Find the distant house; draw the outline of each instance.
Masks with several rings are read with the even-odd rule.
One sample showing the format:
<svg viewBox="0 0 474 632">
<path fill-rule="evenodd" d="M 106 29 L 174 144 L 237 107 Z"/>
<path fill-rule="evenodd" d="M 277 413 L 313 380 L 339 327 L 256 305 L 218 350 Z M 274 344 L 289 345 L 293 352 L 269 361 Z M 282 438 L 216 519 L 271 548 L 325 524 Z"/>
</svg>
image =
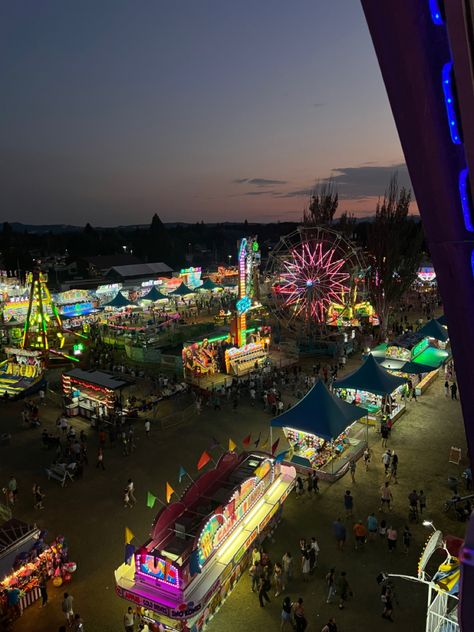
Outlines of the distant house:
<svg viewBox="0 0 474 632">
<path fill-rule="evenodd" d="M 130 281 L 148 280 L 158 276 L 162 276 L 171 277 L 173 269 L 163 262 L 158 262 L 154 263 L 143 263 L 131 265 L 112 266 L 104 275 L 107 280 L 125 283 L 125 282 Z"/>
</svg>

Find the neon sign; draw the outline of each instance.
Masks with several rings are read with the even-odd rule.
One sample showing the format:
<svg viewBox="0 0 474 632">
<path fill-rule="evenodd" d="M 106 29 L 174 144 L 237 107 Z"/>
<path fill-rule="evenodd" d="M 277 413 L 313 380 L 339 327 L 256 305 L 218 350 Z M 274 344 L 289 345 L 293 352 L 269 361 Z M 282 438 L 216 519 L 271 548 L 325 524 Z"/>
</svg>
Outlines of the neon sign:
<svg viewBox="0 0 474 632">
<path fill-rule="evenodd" d="M 86 314 L 93 310 L 94 306 L 92 302 L 80 302 L 75 304 L 67 304 L 62 307 L 61 310 L 62 315 L 67 316 L 71 315 L 74 316 L 81 314 Z"/>
<path fill-rule="evenodd" d="M 148 554 L 136 553 L 136 566 L 139 570 L 139 572 L 158 581 L 167 583 L 176 588 L 179 588 L 179 574 L 178 569 L 167 560 L 163 558 Z"/>
<path fill-rule="evenodd" d="M 237 301 L 236 306 L 237 311 L 239 315 L 246 313 L 250 308 L 252 303 L 250 298 L 247 296 L 243 296 L 242 298 Z"/>
</svg>

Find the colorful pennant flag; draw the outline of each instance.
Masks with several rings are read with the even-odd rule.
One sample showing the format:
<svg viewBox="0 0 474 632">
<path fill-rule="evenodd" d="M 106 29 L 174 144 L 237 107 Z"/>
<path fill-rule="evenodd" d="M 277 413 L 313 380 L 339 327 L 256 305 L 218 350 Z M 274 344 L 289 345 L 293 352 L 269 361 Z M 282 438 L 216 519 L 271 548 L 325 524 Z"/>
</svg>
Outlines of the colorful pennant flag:
<svg viewBox="0 0 474 632">
<path fill-rule="evenodd" d="M 233 452 L 236 448 L 237 447 L 234 441 L 230 438 L 229 439 L 228 448 L 229 452 Z"/>
<path fill-rule="evenodd" d="M 180 466 L 179 475 L 179 482 L 180 484 L 183 478 L 183 477 L 187 475 L 187 473 L 183 466 Z"/>
<path fill-rule="evenodd" d="M 244 441 L 242 442 L 244 447 L 249 447 L 251 439 L 251 434 L 250 434 L 242 440 Z"/>
<path fill-rule="evenodd" d="M 130 544 L 130 543 L 135 537 L 132 531 L 127 527 L 125 527 L 125 544 Z"/>
<path fill-rule="evenodd" d="M 288 453 L 288 450 L 285 450 L 281 452 L 276 456 L 275 461 L 277 463 L 281 463 L 286 457 Z"/>
<path fill-rule="evenodd" d="M 260 447 L 262 450 L 267 448 L 269 444 L 270 434 L 270 432 L 267 436 L 267 437 Z"/>
<path fill-rule="evenodd" d="M 175 491 L 169 483 L 167 481 L 166 486 L 166 500 L 168 504 L 172 495 Z"/>
<path fill-rule="evenodd" d="M 148 490 L 147 495 L 147 507 L 152 508 L 154 507 L 157 497 L 150 492 Z"/>
<path fill-rule="evenodd" d="M 279 443 L 279 439 L 280 441 L 279 437 L 273 444 L 271 450 L 272 455 L 274 455 Z"/>
<path fill-rule="evenodd" d="M 199 470 L 203 468 L 211 459 L 211 458 L 207 451 L 205 449 L 202 454 L 197 464 L 197 469 Z"/>
<path fill-rule="evenodd" d="M 135 546 L 131 544 L 126 544 L 125 546 L 125 550 L 124 561 L 126 564 L 131 565 L 131 563 L 135 550 Z"/>
<path fill-rule="evenodd" d="M 258 448 L 261 438 L 261 432 L 259 432 L 259 435 L 257 439 L 254 443 L 255 447 Z"/>
<path fill-rule="evenodd" d="M 199 553 L 198 549 L 194 549 L 191 553 L 189 559 L 189 571 L 192 578 L 195 574 L 200 574 L 201 572 L 201 567 L 199 561 Z"/>
</svg>

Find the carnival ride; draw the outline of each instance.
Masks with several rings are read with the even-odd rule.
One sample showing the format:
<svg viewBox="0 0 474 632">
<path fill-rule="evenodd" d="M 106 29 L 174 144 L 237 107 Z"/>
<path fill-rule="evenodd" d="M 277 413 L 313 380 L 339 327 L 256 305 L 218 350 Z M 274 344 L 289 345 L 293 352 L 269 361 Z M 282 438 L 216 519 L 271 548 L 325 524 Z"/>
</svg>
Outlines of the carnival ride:
<svg viewBox="0 0 474 632">
<path fill-rule="evenodd" d="M 290 234 L 281 238 L 277 246 L 270 255 L 264 276 L 269 287 L 268 295 L 273 313 L 282 326 L 293 331 L 304 331 L 317 330 L 320 334 L 327 325 L 344 326 L 358 326 L 365 317 L 369 320 L 376 318 L 373 309 L 367 299 L 367 286 L 366 281 L 367 267 L 361 252 L 341 234 L 331 228 L 319 226 L 311 227 L 302 226 Z"/>
</svg>

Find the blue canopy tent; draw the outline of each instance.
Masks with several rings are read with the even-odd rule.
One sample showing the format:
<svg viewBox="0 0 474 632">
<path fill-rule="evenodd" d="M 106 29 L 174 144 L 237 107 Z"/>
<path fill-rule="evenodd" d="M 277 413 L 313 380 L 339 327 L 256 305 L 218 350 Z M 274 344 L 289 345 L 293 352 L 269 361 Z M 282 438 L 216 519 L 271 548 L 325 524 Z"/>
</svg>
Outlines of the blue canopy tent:
<svg viewBox="0 0 474 632">
<path fill-rule="evenodd" d="M 107 303 L 103 305 L 103 307 L 107 307 L 120 308 L 128 306 L 134 305 L 134 303 L 130 301 L 119 291 L 115 297 L 110 301 Z"/>
<path fill-rule="evenodd" d="M 156 302 L 162 300 L 169 300 L 168 296 L 162 293 L 154 286 L 153 286 L 147 294 L 141 297 L 140 301 L 147 301 Z"/>
<path fill-rule="evenodd" d="M 210 291 L 218 289 L 222 289 L 221 285 L 214 283 L 208 276 L 201 285 L 196 288 L 196 290 L 203 290 Z"/>
<path fill-rule="evenodd" d="M 439 324 L 447 327 L 448 324 L 447 321 L 446 317 L 443 313 L 441 316 L 436 319 Z"/>
<path fill-rule="evenodd" d="M 184 296 L 189 295 L 194 293 L 194 290 L 190 289 L 183 281 L 176 289 L 169 293 L 169 296 Z"/>
<path fill-rule="evenodd" d="M 405 378 L 395 376 L 384 369 L 370 353 L 362 365 L 357 369 L 340 379 L 334 382 L 334 388 L 347 388 L 355 390 L 368 392 L 380 396 L 389 395 L 394 392 L 397 388 L 406 382 Z"/>
<path fill-rule="evenodd" d="M 442 342 L 447 342 L 449 339 L 449 335 L 447 329 L 438 320 L 432 319 L 419 329 L 419 333 L 421 333 L 425 336 L 429 337 Z"/>
<path fill-rule="evenodd" d="M 328 391 L 324 383 L 319 380 L 302 399 L 289 410 L 274 418 L 271 423 L 271 427 L 290 428 L 310 435 L 314 435 L 328 442 L 334 441 L 349 426 L 359 419 L 367 415 L 367 411 L 361 407 L 348 404 Z M 291 461 L 297 464 L 308 466 L 308 459 L 294 454 Z"/>
</svg>

